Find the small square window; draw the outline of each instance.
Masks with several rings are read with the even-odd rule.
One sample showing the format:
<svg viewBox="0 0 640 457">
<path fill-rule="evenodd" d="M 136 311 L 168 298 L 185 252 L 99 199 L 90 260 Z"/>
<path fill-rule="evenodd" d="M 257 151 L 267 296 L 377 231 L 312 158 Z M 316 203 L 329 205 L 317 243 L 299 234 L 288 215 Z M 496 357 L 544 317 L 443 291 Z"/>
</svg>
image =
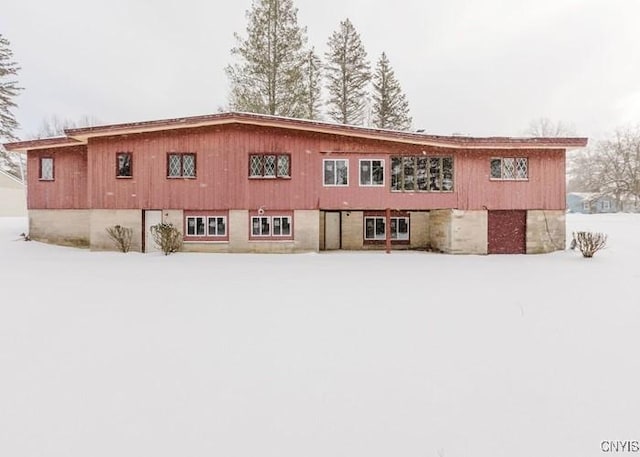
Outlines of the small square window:
<svg viewBox="0 0 640 457">
<path fill-rule="evenodd" d="M 196 178 L 196 155 L 193 153 L 169 153 L 167 161 L 167 176 L 173 178 L 177 177 L 192 178 Z"/>
</svg>

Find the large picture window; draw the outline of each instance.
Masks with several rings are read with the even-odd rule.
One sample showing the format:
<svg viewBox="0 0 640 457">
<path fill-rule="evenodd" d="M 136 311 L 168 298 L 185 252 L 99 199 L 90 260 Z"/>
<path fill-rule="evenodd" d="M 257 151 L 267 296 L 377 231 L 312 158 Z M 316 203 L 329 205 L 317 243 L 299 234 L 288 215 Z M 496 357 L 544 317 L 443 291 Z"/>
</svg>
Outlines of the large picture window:
<svg viewBox="0 0 640 457">
<path fill-rule="evenodd" d="M 384 186 L 384 161 L 382 160 L 361 159 L 359 162 L 359 180 L 360 186 Z"/>
<path fill-rule="evenodd" d="M 196 178 L 196 155 L 193 153 L 169 153 L 167 161 L 167 176 L 171 178 L 176 178 L 180 177 L 187 178 Z"/>
<path fill-rule="evenodd" d="M 512 158 L 505 158 L 492 158 L 490 164 L 491 179 L 496 180 L 528 180 L 528 158 Z"/>
<path fill-rule="evenodd" d="M 51 157 L 41 157 L 40 162 L 39 179 L 45 181 L 54 181 L 54 159 Z"/>
<path fill-rule="evenodd" d="M 383 216 L 366 216 L 364 219 L 364 224 L 365 230 L 364 237 L 365 241 L 382 241 L 386 240 L 386 227 L 387 219 Z M 404 241 L 409 241 L 409 217 L 390 217 L 391 226 L 390 228 L 391 240 Z"/>
<path fill-rule="evenodd" d="M 348 159 L 325 159 L 323 162 L 323 182 L 325 186 L 348 186 Z"/>
<path fill-rule="evenodd" d="M 251 154 L 249 157 L 249 178 L 290 178 L 291 158 L 289 154 Z"/>
<path fill-rule="evenodd" d="M 391 191 L 414 192 L 446 192 L 453 191 L 454 182 L 453 179 L 453 157 L 402 156 L 391 157 Z"/>
</svg>

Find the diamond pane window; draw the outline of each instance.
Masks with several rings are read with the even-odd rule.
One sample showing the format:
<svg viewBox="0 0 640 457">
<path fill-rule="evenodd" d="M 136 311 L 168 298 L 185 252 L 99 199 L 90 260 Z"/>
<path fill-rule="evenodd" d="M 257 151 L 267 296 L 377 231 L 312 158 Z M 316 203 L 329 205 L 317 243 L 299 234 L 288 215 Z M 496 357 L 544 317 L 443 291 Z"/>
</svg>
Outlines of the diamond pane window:
<svg viewBox="0 0 640 457">
<path fill-rule="evenodd" d="M 274 155 L 268 155 L 264 156 L 264 176 L 267 177 L 275 177 L 276 175 L 276 156 Z"/>
<path fill-rule="evenodd" d="M 185 154 L 182 156 L 183 162 L 183 177 L 195 177 L 196 172 L 195 163 L 195 155 L 191 154 Z"/>
<path fill-rule="evenodd" d="M 503 171 L 502 169 L 503 175 L 503 179 L 515 179 L 515 159 L 513 158 L 503 158 Z"/>
<path fill-rule="evenodd" d="M 249 157 L 249 178 L 290 178 L 290 164 L 291 160 L 289 154 L 251 154 Z"/>
<path fill-rule="evenodd" d="M 42 157 L 40 160 L 40 180 L 54 180 L 54 163 L 53 158 L 49 157 Z"/>
<path fill-rule="evenodd" d="M 283 177 L 290 177 L 290 159 L 289 155 L 277 155 L 277 175 Z"/>
<path fill-rule="evenodd" d="M 251 155 L 250 160 L 249 173 L 250 177 L 261 177 L 263 174 L 263 155 Z"/>
<path fill-rule="evenodd" d="M 528 177 L 528 159 L 526 158 L 516 158 L 516 179 L 527 179 Z"/>
<path fill-rule="evenodd" d="M 168 153 L 167 174 L 168 177 L 183 177 L 192 178 L 196 177 L 196 156 L 192 153 Z"/>
<path fill-rule="evenodd" d="M 169 157 L 168 172 L 168 176 L 173 177 L 180 177 L 182 170 L 182 165 L 181 156 L 178 154 L 170 154 Z"/>
<path fill-rule="evenodd" d="M 492 158 L 490 162 L 490 178 L 496 180 L 528 180 L 528 158 L 518 157 L 520 158 Z"/>
</svg>

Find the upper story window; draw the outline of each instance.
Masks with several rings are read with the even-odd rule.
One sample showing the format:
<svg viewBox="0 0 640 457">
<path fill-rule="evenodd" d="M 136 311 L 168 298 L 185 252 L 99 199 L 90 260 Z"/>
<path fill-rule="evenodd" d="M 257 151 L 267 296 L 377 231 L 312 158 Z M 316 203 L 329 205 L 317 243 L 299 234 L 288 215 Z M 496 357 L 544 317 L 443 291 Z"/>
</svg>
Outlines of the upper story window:
<svg viewBox="0 0 640 457">
<path fill-rule="evenodd" d="M 324 186 L 348 186 L 348 159 L 323 159 L 323 180 Z"/>
<path fill-rule="evenodd" d="M 117 172 L 116 176 L 119 178 L 127 178 L 132 177 L 132 154 L 128 152 L 122 152 L 116 154 L 116 165 L 117 167 L 116 172 Z"/>
<path fill-rule="evenodd" d="M 45 181 L 50 181 L 54 180 L 54 159 L 51 157 L 41 157 L 40 162 L 39 179 Z"/>
<path fill-rule="evenodd" d="M 167 176 L 173 178 L 175 177 L 196 178 L 196 154 L 192 153 L 169 153 L 167 161 Z"/>
<path fill-rule="evenodd" d="M 416 192 L 446 192 L 453 191 L 454 184 L 453 179 L 453 157 L 402 156 L 391 157 L 391 191 Z"/>
<path fill-rule="evenodd" d="M 492 158 L 490 163 L 491 179 L 496 180 L 528 180 L 528 158 L 504 158 Z"/>
<path fill-rule="evenodd" d="M 359 162 L 359 178 L 360 186 L 384 186 L 384 161 L 382 160 L 361 159 Z"/>
<path fill-rule="evenodd" d="M 289 154 L 251 154 L 249 157 L 249 178 L 290 178 L 290 167 L 291 159 Z"/>
</svg>

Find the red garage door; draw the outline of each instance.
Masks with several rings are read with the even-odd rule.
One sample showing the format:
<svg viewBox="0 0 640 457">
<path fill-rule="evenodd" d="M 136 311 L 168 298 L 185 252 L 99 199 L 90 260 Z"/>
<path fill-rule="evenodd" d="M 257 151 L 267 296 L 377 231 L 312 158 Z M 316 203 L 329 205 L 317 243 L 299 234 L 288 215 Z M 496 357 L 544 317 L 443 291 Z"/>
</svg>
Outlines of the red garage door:
<svg viewBox="0 0 640 457">
<path fill-rule="evenodd" d="M 526 211 L 514 210 L 497 210 L 488 212 L 488 254 L 524 254 L 526 251 Z"/>
</svg>

